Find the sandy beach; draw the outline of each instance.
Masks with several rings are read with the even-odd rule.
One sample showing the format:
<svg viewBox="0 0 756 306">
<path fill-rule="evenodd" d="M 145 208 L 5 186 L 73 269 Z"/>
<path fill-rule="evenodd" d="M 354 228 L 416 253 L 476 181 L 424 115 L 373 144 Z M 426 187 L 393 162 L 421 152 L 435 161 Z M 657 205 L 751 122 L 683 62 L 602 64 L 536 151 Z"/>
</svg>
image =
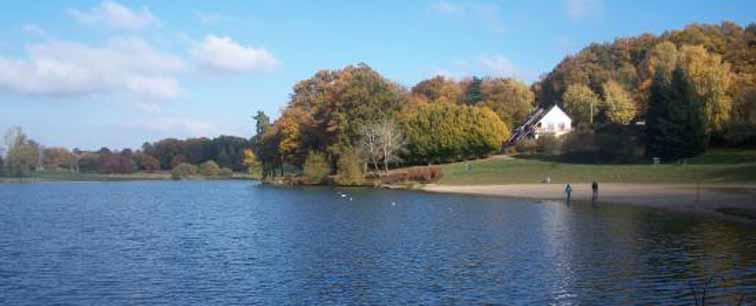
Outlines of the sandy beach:
<svg viewBox="0 0 756 306">
<path fill-rule="evenodd" d="M 697 209 L 716 210 L 726 208 L 742 209 L 756 212 L 756 185 L 737 185 L 731 184 L 723 185 L 667 184 L 628 184 L 608 183 L 599 185 L 599 202 L 623 205 L 635 205 L 660 208 L 681 209 Z M 422 186 L 422 190 L 430 192 L 451 193 L 538 199 L 565 199 L 564 184 L 523 184 L 501 185 L 471 185 L 467 186 L 453 185 L 438 185 L 433 184 Z M 571 184 L 573 189 L 572 200 L 591 200 L 591 187 L 589 183 Z"/>
</svg>

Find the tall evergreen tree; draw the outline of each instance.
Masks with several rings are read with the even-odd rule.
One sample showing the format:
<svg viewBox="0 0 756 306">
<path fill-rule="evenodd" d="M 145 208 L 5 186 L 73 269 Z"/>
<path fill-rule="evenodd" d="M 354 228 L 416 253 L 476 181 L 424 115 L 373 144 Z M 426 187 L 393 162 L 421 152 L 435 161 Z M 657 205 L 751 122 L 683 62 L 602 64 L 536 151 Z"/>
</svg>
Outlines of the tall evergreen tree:
<svg viewBox="0 0 756 306">
<path fill-rule="evenodd" d="M 478 103 L 483 100 L 483 95 L 481 89 L 482 79 L 477 77 L 473 77 L 472 81 L 470 84 L 465 97 L 465 103 L 470 105 L 474 105 Z"/>
<path fill-rule="evenodd" d="M 263 111 L 258 111 L 256 115 L 252 117 L 256 122 L 256 136 L 262 136 L 270 127 L 271 126 L 270 119 Z"/>
<path fill-rule="evenodd" d="M 703 105 L 696 97 L 688 81 L 682 68 L 678 67 L 673 72 L 670 80 L 660 71 L 656 72 L 651 87 L 647 117 L 646 143 L 647 147 L 647 153 L 649 157 L 659 157 L 665 160 L 676 160 L 695 156 L 704 152 L 708 143 L 708 136 L 706 130 L 707 125 Z"/>
</svg>

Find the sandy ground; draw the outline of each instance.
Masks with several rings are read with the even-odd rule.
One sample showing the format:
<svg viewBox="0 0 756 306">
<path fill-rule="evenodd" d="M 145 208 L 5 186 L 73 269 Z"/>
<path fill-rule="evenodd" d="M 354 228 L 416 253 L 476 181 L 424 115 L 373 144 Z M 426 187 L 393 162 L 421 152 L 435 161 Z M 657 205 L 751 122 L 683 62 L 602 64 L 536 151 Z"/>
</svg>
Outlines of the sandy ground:
<svg viewBox="0 0 756 306">
<path fill-rule="evenodd" d="M 694 184 L 617 184 L 608 183 L 599 185 L 599 196 L 598 201 L 601 203 L 624 204 L 673 209 L 700 209 L 715 210 L 721 208 L 738 208 L 756 212 L 756 185 L 704 185 L 698 186 Z M 431 185 L 423 186 L 422 190 L 430 192 L 452 193 L 539 199 L 565 199 L 564 184 L 527 184 L 462 186 L 448 185 Z M 592 192 L 590 184 L 572 184 L 572 200 L 590 200 Z"/>
</svg>

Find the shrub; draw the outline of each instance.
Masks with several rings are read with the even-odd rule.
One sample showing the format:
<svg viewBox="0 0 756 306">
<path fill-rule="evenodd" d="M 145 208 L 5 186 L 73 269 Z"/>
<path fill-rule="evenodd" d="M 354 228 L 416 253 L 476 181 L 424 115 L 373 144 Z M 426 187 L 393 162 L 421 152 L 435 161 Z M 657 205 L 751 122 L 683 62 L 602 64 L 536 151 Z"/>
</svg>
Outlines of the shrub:
<svg viewBox="0 0 756 306">
<path fill-rule="evenodd" d="M 517 152 L 522 153 L 532 154 L 536 152 L 537 146 L 536 140 L 534 139 L 526 138 L 528 139 L 523 139 L 516 144 L 515 148 Z"/>
<path fill-rule="evenodd" d="M 219 175 L 219 176 L 228 178 L 233 177 L 233 170 L 229 168 L 225 167 L 224 167 L 220 170 Z"/>
<path fill-rule="evenodd" d="M 392 184 L 408 182 L 417 182 L 425 184 L 438 181 L 443 175 L 442 168 L 437 166 L 420 166 L 414 167 L 405 170 L 395 171 L 385 176 L 381 177 L 381 182 L 384 184 Z"/>
<path fill-rule="evenodd" d="M 176 180 L 186 178 L 188 177 L 196 174 L 198 170 L 196 166 L 186 163 L 181 163 L 174 167 L 171 173 L 171 177 Z"/>
<path fill-rule="evenodd" d="M 220 175 L 221 170 L 217 163 L 211 160 L 205 162 L 200 165 L 199 170 L 200 175 L 207 177 L 211 177 Z"/>
<path fill-rule="evenodd" d="M 547 155 L 559 155 L 561 148 L 561 142 L 555 135 L 551 134 L 544 134 L 538 138 L 536 142 L 538 151 Z"/>
<path fill-rule="evenodd" d="M 500 149 L 503 142 L 509 137 L 510 133 L 507 127 L 494 112 L 486 107 L 466 106 L 444 103 L 427 103 L 409 111 L 401 113 L 399 117 L 403 131 L 407 138 L 407 150 L 405 159 L 412 163 L 425 164 L 429 163 L 457 161 L 466 159 L 483 157 L 495 152 Z"/>
<path fill-rule="evenodd" d="M 309 183 L 318 184 L 322 183 L 325 178 L 330 174 L 330 167 L 323 153 L 315 151 L 311 151 L 308 155 L 304 163 L 303 170 L 303 174 Z"/>
<path fill-rule="evenodd" d="M 338 185 L 347 186 L 358 186 L 364 184 L 364 176 L 362 162 L 358 155 L 354 151 L 350 151 L 341 154 L 337 164 L 337 176 L 335 181 Z"/>
<path fill-rule="evenodd" d="M 725 132 L 723 136 L 727 144 L 731 146 L 748 147 L 756 147 L 756 124 L 745 121 L 735 121 L 727 125 Z"/>
</svg>

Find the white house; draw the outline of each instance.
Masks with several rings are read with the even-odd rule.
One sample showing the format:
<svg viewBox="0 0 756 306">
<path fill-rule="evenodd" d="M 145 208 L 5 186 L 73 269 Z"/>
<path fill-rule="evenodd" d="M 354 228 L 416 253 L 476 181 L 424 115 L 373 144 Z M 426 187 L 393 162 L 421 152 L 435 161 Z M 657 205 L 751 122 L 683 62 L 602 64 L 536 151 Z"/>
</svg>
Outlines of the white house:
<svg viewBox="0 0 756 306">
<path fill-rule="evenodd" d="M 568 133 L 572 130 L 572 119 L 559 107 L 555 105 L 547 109 L 539 108 L 532 112 L 526 119 L 522 126 L 514 130 L 506 145 L 513 145 L 522 139 L 527 138 L 537 139 L 541 136 L 547 134 L 551 134 L 556 137 L 560 137 Z"/>
</svg>

